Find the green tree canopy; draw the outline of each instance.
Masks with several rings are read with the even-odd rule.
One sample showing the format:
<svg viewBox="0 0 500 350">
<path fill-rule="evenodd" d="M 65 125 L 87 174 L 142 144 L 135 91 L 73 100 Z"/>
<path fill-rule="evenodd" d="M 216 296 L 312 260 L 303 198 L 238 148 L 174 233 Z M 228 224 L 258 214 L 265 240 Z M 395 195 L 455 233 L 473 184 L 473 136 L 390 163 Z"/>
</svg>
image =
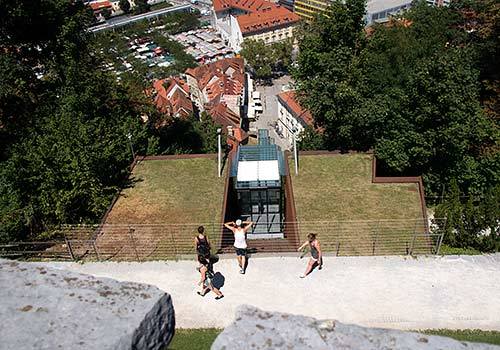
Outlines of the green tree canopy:
<svg viewBox="0 0 500 350">
<path fill-rule="evenodd" d="M 498 22 L 494 24 L 486 18 L 498 18 L 498 6 L 487 0 L 475 2 L 460 0 L 447 7 L 427 6 L 426 2 L 418 2 L 408 11 L 384 25 L 375 25 L 364 31 L 363 13 L 364 1 L 360 0 L 334 1 L 326 16 L 319 16 L 310 24 L 304 24 L 298 35 L 300 51 L 294 77 L 304 104 L 312 113 L 317 125 L 324 129 L 324 146 L 330 149 L 353 150 L 374 149 L 385 173 L 395 175 L 423 175 L 427 194 L 432 198 L 441 193 L 443 187 L 453 183 L 462 198 L 474 198 L 470 201 L 461 201 L 461 215 L 453 214 L 457 210 L 449 209 L 450 217 L 458 215 L 466 231 L 475 235 L 486 226 L 484 219 L 473 229 L 463 223 L 467 215 L 487 216 L 479 209 L 481 201 L 494 197 L 500 183 L 500 134 L 496 107 L 498 98 L 498 63 L 493 52 L 498 52 Z M 479 245 L 478 240 L 463 240 L 472 244 Z M 459 232 L 458 220 L 451 220 Z M 453 191 L 448 197 L 457 197 Z"/>
</svg>

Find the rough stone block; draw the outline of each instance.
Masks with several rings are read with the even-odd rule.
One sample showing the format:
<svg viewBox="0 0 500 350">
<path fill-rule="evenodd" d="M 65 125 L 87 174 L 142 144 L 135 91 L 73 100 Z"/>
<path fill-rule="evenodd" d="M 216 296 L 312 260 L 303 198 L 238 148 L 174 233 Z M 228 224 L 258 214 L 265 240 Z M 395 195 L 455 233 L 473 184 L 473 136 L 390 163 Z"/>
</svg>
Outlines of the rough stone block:
<svg viewBox="0 0 500 350">
<path fill-rule="evenodd" d="M 212 346 L 212 350 L 250 349 L 255 350 L 271 349 L 296 350 L 308 349 L 321 350 L 331 349 L 354 350 L 384 350 L 388 349 L 411 350 L 445 350 L 500 350 L 497 346 L 485 344 L 461 342 L 449 338 L 395 330 L 371 328 L 345 324 L 332 320 L 317 320 L 310 317 L 274 312 L 266 312 L 250 306 L 243 306 L 238 309 L 235 322 L 224 330 L 217 338 Z"/>
<path fill-rule="evenodd" d="M 0 259 L 0 349 L 53 349 L 97 349 L 101 350 L 110 349 L 165 349 L 173 336 L 175 327 L 174 311 L 170 295 L 153 286 L 129 282 L 121 282 L 106 278 L 96 278 L 91 276 L 48 267 L 41 263 L 26 263 Z"/>
</svg>

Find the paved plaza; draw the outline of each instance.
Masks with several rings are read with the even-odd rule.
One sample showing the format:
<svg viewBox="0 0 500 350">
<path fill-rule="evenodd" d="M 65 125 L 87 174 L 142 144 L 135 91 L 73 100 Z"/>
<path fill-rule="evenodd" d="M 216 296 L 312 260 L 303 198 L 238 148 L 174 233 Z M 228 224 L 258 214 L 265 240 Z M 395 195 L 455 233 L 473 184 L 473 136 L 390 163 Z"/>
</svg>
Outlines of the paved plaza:
<svg viewBox="0 0 500 350">
<path fill-rule="evenodd" d="M 347 323 L 386 328 L 413 329 L 443 328 L 458 329 L 472 328 L 500 330 L 500 254 L 486 256 L 408 257 L 404 256 L 380 257 L 325 257 L 325 267 L 304 279 L 298 278 L 305 268 L 306 260 L 295 257 L 267 257 L 250 259 L 246 275 L 239 274 L 236 259 L 223 257 L 214 267 L 226 298 L 215 301 L 213 292 L 202 298 L 196 294 L 199 277 L 194 261 L 171 261 L 136 263 L 50 263 L 50 265 L 97 276 L 151 284 L 171 294 L 176 312 L 176 325 L 181 328 L 224 327 L 232 322 L 237 305 L 248 304 L 266 310 L 301 314 L 318 318 L 332 318 Z"/>
</svg>

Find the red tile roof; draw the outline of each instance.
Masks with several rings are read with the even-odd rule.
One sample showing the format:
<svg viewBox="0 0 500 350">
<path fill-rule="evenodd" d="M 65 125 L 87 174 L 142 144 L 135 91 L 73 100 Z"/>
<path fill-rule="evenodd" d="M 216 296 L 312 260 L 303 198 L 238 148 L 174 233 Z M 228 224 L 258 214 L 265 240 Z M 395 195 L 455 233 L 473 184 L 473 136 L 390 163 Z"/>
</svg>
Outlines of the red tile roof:
<svg viewBox="0 0 500 350">
<path fill-rule="evenodd" d="M 240 126 L 240 119 L 238 115 L 237 115 L 223 103 L 218 103 L 207 109 L 208 113 L 212 118 L 216 124 L 221 125 L 225 130 L 229 126 L 236 128 Z"/>
<path fill-rule="evenodd" d="M 219 12 L 233 8 L 245 11 L 248 13 L 237 16 L 238 24 L 243 34 L 261 30 L 298 22 L 300 18 L 298 15 L 281 6 L 266 0 L 213 0 L 213 5 L 215 12 Z"/>
<path fill-rule="evenodd" d="M 158 80 L 154 82 L 153 86 L 156 93 L 155 104 L 159 111 L 170 116 L 188 117 L 193 111 L 193 107 L 189 95 L 189 89 L 187 84 L 184 80 L 174 77 L 172 78 Z"/>
<path fill-rule="evenodd" d="M 213 5 L 215 12 L 218 12 L 234 8 L 246 11 L 253 12 L 258 11 L 264 8 L 274 5 L 274 4 L 268 1 L 264 0 L 213 0 Z"/>
<path fill-rule="evenodd" d="M 256 12 L 243 15 L 237 16 L 237 20 L 242 34 L 246 34 L 257 31 L 273 28 L 279 26 L 296 23 L 300 21 L 300 17 L 296 14 L 283 7 L 278 6 L 273 4 L 273 7 Z"/>
<path fill-rule="evenodd" d="M 209 102 L 214 102 L 219 101 L 223 95 L 241 95 L 243 91 L 245 83 L 244 62 L 242 58 L 227 58 L 208 64 L 186 70 L 186 73 L 196 79 L 199 89 L 206 94 Z"/>
<path fill-rule="evenodd" d="M 92 9 L 92 10 L 96 11 L 105 8 L 111 8 L 112 6 L 110 2 L 106 0 L 107 1 L 93 2 L 89 4 Z"/>
<path fill-rule="evenodd" d="M 312 126 L 314 126 L 314 122 L 313 118 L 311 114 L 308 110 L 301 107 L 297 100 L 295 91 L 286 91 L 278 94 L 278 98 L 281 103 L 288 107 L 291 111 L 294 117 L 302 119 L 305 124 Z"/>
</svg>

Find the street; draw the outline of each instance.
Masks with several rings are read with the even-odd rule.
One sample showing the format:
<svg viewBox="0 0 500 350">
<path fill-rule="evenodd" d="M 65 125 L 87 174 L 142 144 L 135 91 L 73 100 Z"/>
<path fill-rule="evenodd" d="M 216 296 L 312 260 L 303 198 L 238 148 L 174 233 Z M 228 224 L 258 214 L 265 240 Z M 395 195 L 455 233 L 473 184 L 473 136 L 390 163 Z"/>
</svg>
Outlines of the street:
<svg viewBox="0 0 500 350">
<path fill-rule="evenodd" d="M 292 79 L 288 76 L 284 76 L 278 79 L 273 79 L 273 86 L 256 86 L 256 91 L 260 91 L 263 107 L 263 112 L 255 122 L 250 122 L 250 128 L 263 129 L 268 129 L 272 138 L 274 139 L 276 144 L 283 150 L 287 150 L 291 148 L 291 145 L 277 134 L 276 131 L 272 125 L 278 121 L 278 103 L 277 96 L 282 90 L 283 86 L 288 85 Z"/>
</svg>

